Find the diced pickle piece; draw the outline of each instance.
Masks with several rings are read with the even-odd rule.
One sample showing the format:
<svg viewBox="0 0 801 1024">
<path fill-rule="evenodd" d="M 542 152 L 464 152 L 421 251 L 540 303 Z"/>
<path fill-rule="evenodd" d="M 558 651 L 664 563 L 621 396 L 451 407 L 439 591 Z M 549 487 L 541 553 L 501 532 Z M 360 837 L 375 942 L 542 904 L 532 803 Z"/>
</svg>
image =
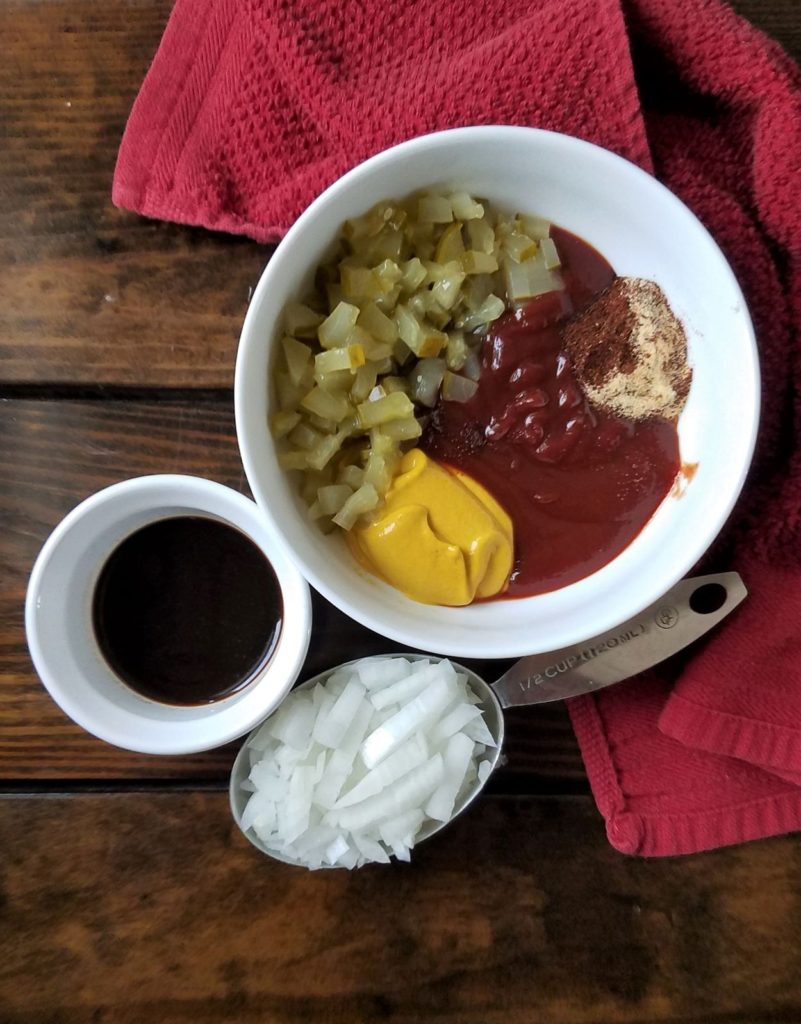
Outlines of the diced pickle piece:
<svg viewBox="0 0 801 1024">
<path fill-rule="evenodd" d="M 301 418 L 300 414 L 295 411 L 282 411 L 275 414 L 271 419 L 271 428 L 272 434 L 275 439 L 279 439 L 287 435 L 300 422 Z"/>
<path fill-rule="evenodd" d="M 432 286 L 431 295 L 443 310 L 450 310 L 455 304 L 458 298 L 466 275 L 456 264 L 446 275 Z"/>
<path fill-rule="evenodd" d="M 466 192 L 461 191 L 452 193 L 449 198 L 451 205 L 454 217 L 459 220 L 468 221 L 484 217 L 484 208 L 482 204 L 476 201 Z"/>
<path fill-rule="evenodd" d="M 405 292 L 413 292 L 422 285 L 426 277 L 426 270 L 419 257 L 414 257 L 402 265 L 403 274 L 400 282 L 401 290 Z"/>
<path fill-rule="evenodd" d="M 442 391 L 443 398 L 447 401 L 465 402 L 472 398 L 478 387 L 477 383 L 467 378 L 454 374 L 450 372 L 446 372 L 443 382 Z"/>
<path fill-rule="evenodd" d="M 510 258 L 516 262 L 523 262 L 535 258 L 538 253 L 538 244 L 527 235 L 517 232 L 513 232 L 504 239 L 503 246 L 504 251 Z"/>
<path fill-rule="evenodd" d="M 361 486 L 364 476 L 364 470 L 352 464 L 344 467 L 340 470 L 337 479 L 342 483 L 347 485 L 354 490 Z"/>
<path fill-rule="evenodd" d="M 300 401 L 302 407 L 322 417 L 340 422 L 346 418 L 351 408 L 347 400 L 344 396 L 326 391 L 316 386 Z"/>
<path fill-rule="evenodd" d="M 318 443 L 307 454 L 308 465 L 312 468 L 318 470 L 322 470 L 339 450 L 347 435 L 343 430 L 334 435 L 329 435 L 322 437 Z"/>
<path fill-rule="evenodd" d="M 308 468 L 307 453 L 303 451 L 296 451 L 286 451 L 278 453 L 278 462 L 282 469 L 287 470 L 304 470 Z"/>
<path fill-rule="evenodd" d="M 312 427 L 305 423 L 300 422 L 288 436 L 288 441 L 295 449 L 311 450 L 320 440 L 322 435 Z"/>
<path fill-rule="evenodd" d="M 465 363 L 468 352 L 468 348 L 462 331 L 451 331 L 448 336 L 448 340 L 446 352 L 446 359 L 448 369 L 455 371 L 461 370 Z"/>
<path fill-rule="evenodd" d="M 350 530 L 361 515 L 376 508 L 379 502 L 379 495 L 375 488 L 370 484 L 365 483 L 349 497 L 333 520 L 336 524 L 346 530 Z"/>
<path fill-rule="evenodd" d="M 414 400 L 430 407 L 435 405 L 446 368 L 445 359 L 420 359 L 409 374 L 411 396 Z"/>
<path fill-rule="evenodd" d="M 298 338 L 316 338 L 318 328 L 324 318 L 308 306 L 301 303 L 289 303 L 285 309 L 284 318 L 284 327 L 288 334 Z"/>
<path fill-rule="evenodd" d="M 388 375 L 382 379 L 382 384 L 387 394 L 399 391 L 406 393 L 408 392 L 408 383 L 405 378 L 397 376 Z"/>
<path fill-rule="evenodd" d="M 435 262 L 442 263 L 458 260 L 464 252 L 464 246 L 462 236 L 462 227 L 460 223 L 455 222 L 450 224 L 445 228 L 435 249 Z"/>
<path fill-rule="evenodd" d="M 465 274 L 482 274 L 493 273 L 498 270 L 498 262 L 495 255 L 481 252 L 474 250 L 468 250 L 463 255 L 461 259 L 461 267 Z"/>
<path fill-rule="evenodd" d="M 288 335 L 283 337 L 281 345 L 284 353 L 287 369 L 291 380 L 296 385 L 300 383 L 311 359 L 312 351 L 309 346 Z"/>
<path fill-rule="evenodd" d="M 341 265 L 341 283 L 343 298 L 349 302 L 355 303 L 378 298 L 391 289 L 391 284 L 387 287 L 372 269 L 364 267 Z"/>
<path fill-rule="evenodd" d="M 540 249 L 546 268 L 550 270 L 557 268 L 561 265 L 561 260 L 554 242 L 549 236 L 540 240 Z"/>
<path fill-rule="evenodd" d="M 357 403 L 362 402 L 366 399 L 375 385 L 377 375 L 375 363 L 368 363 L 357 370 L 350 393 L 352 400 Z"/>
<path fill-rule="evenodd" d="M 417 212 L 419 221 L 423 224 L 430 223 L 449 223 L 453 221 L 453 212 L 450 201 L 443 196 L 430 195 L 419 198 Z"/>
<path fill-rule="evenodd" d="M 315 357 L 315 371 L 325 373 L 340 370 L 355 370 L 365 364 L 365 353 L 361 344 L 348 344 L 344 346 L 319 353 Z"/>
<path fill-rule="evenodd" d="M 392 320 L 373 303 L 368 303 L 362 307 L 357 320 L 357 328 L 361 328 L 370 335 L 377 342 L 392 345 L 398 337 L 397 330 Z"/>
<path fill-rule="evenodd" d="M 558 290 L 561 286 L 561 280 L 555 272 L 546 268 L 545 263 L 538 260 L 532 260 L 521 264 L 516 264 L 512 261 L 506 262 L 504 270 L 504 277 L 508 297 L 513 302 L 520 302 L 554 290 Z"/>
<path fill-rule="evenodd" d="M 517 229 L 533 239 L 538 240 L 546 238 L 550 235 L 550 230 L 551 226 L 549 221 L 543 218 L 531 215 L 518 214 L 515 219 L 517 225 Z"/>
<path fill-rule="evenodd" d="M 466 228 L 467 238 L 471 249 L 480 252 L 488 254 L 492 254 L 495 249 L 495 232 L 491 225 L 486 219 L 482 219 L 472 220 L 467 223 Z"/>
<path fill-rule="evenodd" d="M 360 426 L 367 428 L 388 422 L 392 420 L 413 417 L 414 413 L 414 407 L 408 396 L 401 392 L 396 392 L 371 402 L 364 402 L 358 405 L 357 409 Z"/>
<path fill-rule="evenodd" d="M 317 490 L 317 500 L 321 509 L 323 514 L 332 516 L 338 512 L 349 498 L 353 492 L 351 488 L 345 484 L 339 484 L 321 487 Z"/>
<path fill-rule="evenodd" d="M 392 421 L 383 425 L 382 429 L 388 436 L 394 440 L 399 441 L 413 440 L 421 436 L 423 431 L 420 421 L 416 419 L 409 420 L 398 420 Z"/>
<path fill-rule="evenodd" d="M 346 344 L 351 330 L 355 325 L 360 311 L 357 306 L 344 302 L 340 302 L 333 311 L 318 328 L 318 338 L 323 348 L 332 348 Z"/>
</svg>

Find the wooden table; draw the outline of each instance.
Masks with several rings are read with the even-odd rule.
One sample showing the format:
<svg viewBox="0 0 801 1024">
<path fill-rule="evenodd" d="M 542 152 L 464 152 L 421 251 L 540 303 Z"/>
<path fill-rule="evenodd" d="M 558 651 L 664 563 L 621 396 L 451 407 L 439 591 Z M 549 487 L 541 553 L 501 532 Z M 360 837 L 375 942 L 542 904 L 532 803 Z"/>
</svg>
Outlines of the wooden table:
<svg viewBox="0 0 801 1024">
<path fill-rule="evenodd" d="M 113 209 L 108 194 L 120 131 L 168 15 L 168 0 L 5 0 L 0 9 L 0 345 L 1 431 L 0 544 L 0 1022 L 46 1024 L 366 1021 L 525 1024 L 536 1022 L 801 1022 L 801 846 L 792 836 L 682 860 L 649 862 L 621 857 L 607 845 L 564 709 L 550 706 L 509 716 L 509 761 L 488 798 L 437 841 L 420 848 L 410 868 L 310 875 L 261 858 L 232 827 L 224 787 L 234 747 L 192 757 L 155 759 L 114 749 L 81 732 L 49 700 L 32 672 L 25 645 L 22 609 L 28 571 L 44 538 L 67 510 L 96 489 L 131 475 L 154 472 L 193 472 L 247 491 L 234 437 L 231 389 L 237 334 L 249 294 L 270 251 L 245 240 L 140 219 Z M 388 644 L 317 600 L 315 637 L 304 674 Z M 801 7 L 796 0 L 740 0 L 735 6 L 801 57 Z"/>
</svg>

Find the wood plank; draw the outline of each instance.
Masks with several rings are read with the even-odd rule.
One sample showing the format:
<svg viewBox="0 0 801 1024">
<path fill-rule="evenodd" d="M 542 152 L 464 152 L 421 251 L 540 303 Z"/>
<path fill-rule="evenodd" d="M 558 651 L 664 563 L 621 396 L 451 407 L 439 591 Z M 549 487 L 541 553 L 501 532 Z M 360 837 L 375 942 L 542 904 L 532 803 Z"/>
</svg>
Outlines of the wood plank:
<svg viewBox="0 0 801 1024">
<path fill-rule="evenodd" d="M 801 10 L 797 0 L 729 0 L 730 6 L 739 14 L 781 43 L 791 57 L 801 64 Z"/>
<path fill-rule="evenodd" d="M 6 940 L 0 965 L 0 1017 L 5 1023 L 138 1024 L 149 1019 L 164 1024 L 324 1024 L 385 1021 L 389 1024 L 645 1024 L 761 1024 L 801 1021 L 801 860 L 797 839 L 786 838 L 694 857 L 650 862 L 622 857 L 607 845 L 600 820 L 589 800 L 486 799 L 444 833 L 415 851 L 413 864 L 311 874 L 261 857 L 234 829 L 223 793 L 0 799 L 0 839 L 5 863 L 1 917 Z"/>
<path fill-rule="evenodd" d="M 247 490 L 235 442 L 232 407 L 226 402 L 28 401 L 6 400 L 0 418 L 0 631 L 0 779 L 166 779 L 224 780 L 234 755 L 235 746 L 185 758 L 155 758 L 119 751 L 91 737 L 72 724 L 51 701 L 32 671 L 24 638 L 23 605 L 29 570 L 46 536 L 67 511 L 92 492 L 126 477 L 156 472 L 184 472 L 216 480 L 242 491 Z M 555 706 L 513 713 L 509 718 L 508 763 L 504 785 L 553 791 L 568 781 L 585 784 L 580 758 L 564 708 Z M 302 678 L 357 656 L 391 650 L 398 646 L 359 626 L 319 597 L 315 600 L 314 635 Z M 503 666 L 472 662 L 490 678 Z"/>
<path fill-rule="evenodd" d="M 110 383 L 131 385 L 224 387 L 232 384 L 235 346 L 249 295 L 271 250 L 246 240 L 151 221 L 114 209 L 109 195 L 119 141 L 128 113 L 159 41 L 171 7 L 169 0 L 130 3 L 126 0 L 46 0 L 22 3 L 13 1 L 0 5 L 0 31 L 4 56 L 0 64 L 0 195 L 0 354 L 4 382 Z"/>
<path fill-rule="evenodd" d="M 90 0 L 10 0 L 0 6 L 0 31 L 5 56 L 0 65 L 0 195 L 0 358 L 6 383 L 105 383 L 144 386 L 230 386 L 235 350 L 250 286 L 255 283 L 270 251 L 249 241 L 146 220 L 111 207 L 110 186 L 118 145 L 130 107 L 160 38 L 170 7 L 169 0 L 111 0 L 99 5 Z M 801 59 L 801 21 L 797 0 L 737 0 L 734 7 L 780 40 L 797 59 Z"/>
</svg>

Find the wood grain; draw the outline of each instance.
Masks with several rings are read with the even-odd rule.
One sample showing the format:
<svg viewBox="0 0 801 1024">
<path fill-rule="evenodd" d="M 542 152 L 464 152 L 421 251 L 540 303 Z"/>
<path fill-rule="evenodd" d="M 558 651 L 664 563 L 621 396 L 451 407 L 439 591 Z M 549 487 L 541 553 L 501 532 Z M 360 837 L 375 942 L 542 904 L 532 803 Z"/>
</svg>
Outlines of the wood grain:
<svg viewBox="0 0 801 1024">
<path fill-rule="evenodd" d="M 359 1024 L 581 1024 L 663 1022 L 673 1024 L 763 1024 L 801 1021 L 801 853 L 797 841 L 787 838 L 695 857 L 652 862 L 622 857 L 608 847 L 601 822 L 589 800 L 486 799 L 444 833 L 415 852 L 412 866 L 310 873 L 273 862 L 253 850 L 232 825 L 223 793 L 0 799 L 0 844 L 4 852 L 0 933 L 0 1018 L 6 1024 L 218 1024 Z"/>
<path fill-rule="evenodd" d="M 0 593 L 0 779 L 69 779 L 178 778 L 200 780 L 224 780 L 233 758 L 235 746 L 183 758 L 151 758 L 118 750 L 94 739 L 68 721 L 40 685 L 31 667 L 24 636 L 23 605 L 29 571 L 45 538 L 66 512 L 89 494 L 127 477 L 157 472 L 178 472 L 203 476 L 247 491 L 236 445 L 231 404 L 220 400 L 166 401 L 4 401 L 0 421 L 0 567 L 3 583 Z M 556 791 L 568 781 L 584 785 L 580 756 L 562 706 L 516 712 L 509 718 L 508 767 L 499 785 Z M 394 644 L 363 628 L 316 595 L 313 639 L 302 678 L 360 655 L 398 649 Z M 499 664 L 470 662 L 491 679 Z"/>
<path fill-rule="evenodd" d="M 4 382 L 224 387 L 231 385 L 236 342 L 251 286 L 255 283 L 270 251 L 251 242 L 191 228 L 154 222 L 114 209 L 109 197 L 116 153 L 130 107 L 156 49 L 170 10 L 169 0 L 105 0 L 8 0 L 0 6 L 0 31 L 5 57 L 0 63 L 0 347 Z M 797 0 L 737 0 L 734 7 L 781 41 L 796 58 L 801 60 L 801 24 Z"/>
<path fill-rule="evenodd" d="M 118 145 L 131 106 L 161 36 L 171 6 L 168 0 L 153 2 L 58 0 L 20 3 L 13 0 L 0 5 L 0 36 L 4 44 L 0 67 L 0 345 L 3 381 L 224 387 L 231 386 L 236 343 L 250 290 L 271 251 L 247 240 L 147 220 L 113 208 L 109 195 Z"/>
</svg>

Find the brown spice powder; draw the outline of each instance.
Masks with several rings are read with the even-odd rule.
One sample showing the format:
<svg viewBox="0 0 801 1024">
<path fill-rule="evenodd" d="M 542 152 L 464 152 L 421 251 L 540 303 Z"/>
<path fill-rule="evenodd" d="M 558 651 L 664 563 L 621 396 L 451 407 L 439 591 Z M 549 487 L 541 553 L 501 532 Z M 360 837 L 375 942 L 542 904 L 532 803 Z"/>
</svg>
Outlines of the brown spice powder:
<svg viewBox="0 0 801 1024">
<path fill-rule="evenodd" d="M 625 277 L 616 279 L 590 306 L 567 323 L 563 334 L 564 344 L 579 382 L 591 404 L 630 420 L 642 420 L 657 416 L 667 419 L 677 418 L 684 407 L 692 379 L 692 372 L 687 363 L 686 335 L 682 326 L 671 310 L 664 294 L 656 283 L 642 279 Z"/>
</svg>

